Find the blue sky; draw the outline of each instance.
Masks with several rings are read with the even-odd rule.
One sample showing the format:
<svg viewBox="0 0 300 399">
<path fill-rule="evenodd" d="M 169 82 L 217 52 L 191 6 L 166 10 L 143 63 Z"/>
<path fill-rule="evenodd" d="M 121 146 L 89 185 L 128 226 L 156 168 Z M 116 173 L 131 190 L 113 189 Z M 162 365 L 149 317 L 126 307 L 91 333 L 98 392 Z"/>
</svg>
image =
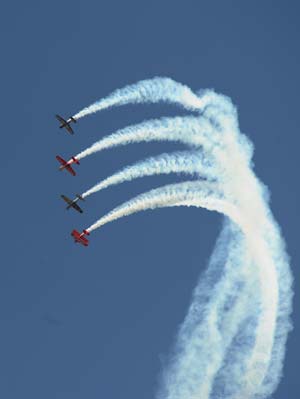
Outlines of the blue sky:
<svg viewBox="0 0 300 399">
<path fill-rule="evenodd" d="M 60 193 L 71 195 L 82 191 L 123 166 L 150 155 L 181 147 L 174 144 L 140 144 L 108 151 L 83 160 L 75 178 L 57 171 L 55 155 L 71 156 L 105 135 L 121 127 L 154 117 L 179 114 L 174 107 L 163 105 L 129 106 L 103 112 L 80 121 L 72 138 L 58 129 L 54 114 L 70 115 L 116 88 L 153 76 L 169 76 L 195 89 L 212 88 L 230 96 L 238 108 L 241 129 L 255 144 L 255 172 L 271 190 L 271 206 L 286 239 L 297 287 L 299 256 L 298 240 L 299 168 L 299 4 L 291 0 L 288 6 L 279 1 L 249 2 L 188 1 L 184 2 L 59 1 L 45 2 L 31 1 L 3 4 L 0 18 L 1 64 L 2 152 L 0 161 L 2 230 L 0 281 L 0 396 L 6 399 L 31 398 L 72 399 L 108 397 L 153 398 L 163 363 L 173 342 L 176 331 L 185 314 L 193 288 L 200 273 L 205 267 L 220 228 L 221 216 L 194 209 L 165 209 L 136 215 L 106 226 L 92 234 L 89 249 L 74 246 L 70 236 L 71 228 L 85 228 L 113 207 L 139 193 L 167 182 L 179 181 L 176 176 L 152 177 L 121 185 L 90 197 L 84 205 L 85 213 L 66 212 L 59 198 Z M 294 331 L 290 334 L 283 379 L 273 399 L 298 398 L 300 389 L 296 366 L 299 361 L 299 318 L 296 307 L 293 315 Z M 294 301 L 298 302 L 297 290 Z"/>
</svg>

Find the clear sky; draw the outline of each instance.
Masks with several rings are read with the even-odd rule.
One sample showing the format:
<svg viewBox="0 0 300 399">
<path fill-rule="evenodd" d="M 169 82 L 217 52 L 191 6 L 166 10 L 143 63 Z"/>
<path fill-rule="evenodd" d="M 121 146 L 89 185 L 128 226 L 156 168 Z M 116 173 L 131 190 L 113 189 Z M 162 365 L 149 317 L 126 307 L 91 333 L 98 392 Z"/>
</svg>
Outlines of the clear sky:
<svg viewBox="0 0 300 399">
<path fill-rule="evenodd" d="M 122 167 L 150 155 L 181 147 L 174 144 L 139 144 L 101 153 L 83 160 L 75 177 L 57 171 L 56 154 L 69 157 L 115 129 L 153 117 L 179 114 L 172 106 L 129 106 L 103 112 L 82 120 L 75 127 L 75 136 L 70 136 L 59 129 L 53 114 L 70 115 L 116 88 L 153 76 L 169 76 L 195 89 L 212 88 L 231 97 L 238 108 L 241 130 L 249 136 L 256 148 L 254 158 L 256 173 L 271 189 L 271 206 L 286 239 L 297 287 L 299 256 L 299 155 L 299 4 L 295 1 L 159 1 L 59 1 L 43 2 L 30 0 L 3 4 L 0 18 L 1 64 L 1 147 L 0 168 L 2 187 L 1 196 L 0 337 L 0 397 L 7 399 L 40 399 L 153 398 L 163 364 L 188 306 L 192 290 L 209 257 L 220 228 L 221 216 L 196 209 L 165 209 L 142 213 L 108 225 L 92 234 L 89 249 L 73 245 L 70 235 L 71 228 L 84 228 L 115 206 L 137 194 L 167 182 L 181 180 L 175 176 L 145 178 L 110 189 L 90 197 L 83 205 L 85 211 L 83 215 L 65 211 L 58 195 L 81 192 Z M 296 306 L 293 315 L 294 331 L 290 334 L 283 379 L 273 399 L 299 399 L 300 385 L 297 370 L 300 354 L 299 313 Z M 296 289 L 294 304 L 299 301 Z"/>
</svg>

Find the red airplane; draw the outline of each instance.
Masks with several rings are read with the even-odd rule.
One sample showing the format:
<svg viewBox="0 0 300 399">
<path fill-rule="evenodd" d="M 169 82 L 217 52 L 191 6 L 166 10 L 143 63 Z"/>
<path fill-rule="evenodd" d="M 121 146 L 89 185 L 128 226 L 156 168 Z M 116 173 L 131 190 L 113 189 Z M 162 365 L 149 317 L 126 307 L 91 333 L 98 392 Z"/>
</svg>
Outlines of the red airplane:
<svg viewBox="0 0 300 399">
<path fill-rule="evenodd" d="M 56 158 L 60 163 L 61 165 L 59 168 L 60 172 L 61 171 L 64 169 L 65 169 L 74 176 L 77 175 L 71 166 L 73 163 L 80 164 L 78 160 L 74 157 L 72 157 L 69 161 L 65 161 L 64 159 L 57 155 Z"/>
<path fill-rule="evenodd" d="M 66 128 L 66 129 L 70 134 L 74 134 L 74 132 L 71 126 L 69 125 L 73 122 L 74 123 L 76 123 L 76 119 L 72 116 L 68 119 L 66 120 L 59 115 L 55 115 L 56 119 L 60 122 L 60 128 Z"/>
<path fill-rule="evenodd" d="M 90 235 L 90 234 L 87 230 L 83 230 L 83 232 L 81 233 L 76 230 L 73 230 L 71 234 L 73 236 L 75 243 L 79 243 L 83 245 L 84 246 L 88 246 L 89 244 L 89 240 L 84 236 L 86 235 Z"/>
</svg>

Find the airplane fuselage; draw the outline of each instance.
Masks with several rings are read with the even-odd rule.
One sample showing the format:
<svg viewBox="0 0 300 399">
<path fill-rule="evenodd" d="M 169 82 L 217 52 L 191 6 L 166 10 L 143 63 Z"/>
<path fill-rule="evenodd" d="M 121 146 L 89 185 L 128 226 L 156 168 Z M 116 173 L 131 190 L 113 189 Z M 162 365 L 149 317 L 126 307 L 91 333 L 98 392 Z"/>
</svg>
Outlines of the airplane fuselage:
<svg viewBox="0 0 300 399">
<path fill-rule="evenodd" d="M 80 198 L 75 198 L 77 199 L 72 200 L 71 204 L 69 204 L 68 208 L 72 207 L 72 205 L 77 203 L 79 199 Z"/>
<path fill-rule="evenodd" d="M 72 123 L 76 123 L 76 120 L 72 117 L 68 118 L 67 120 L 65 120 L 62 122 L 60 127 L 62 128 L 68 126 Z"/>
</svg>

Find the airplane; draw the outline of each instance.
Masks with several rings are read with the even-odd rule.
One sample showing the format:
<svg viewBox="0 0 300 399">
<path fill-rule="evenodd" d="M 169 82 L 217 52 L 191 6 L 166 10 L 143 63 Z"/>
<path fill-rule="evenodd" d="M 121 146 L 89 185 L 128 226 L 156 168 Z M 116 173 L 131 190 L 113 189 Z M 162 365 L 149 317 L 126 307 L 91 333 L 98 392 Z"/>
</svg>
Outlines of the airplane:
<svg viewBox="0 0 300 399">
<path fill-rule="evenodd" d="M 62 128 L 66 128 L 66 129 L 70 134 L 74 134 L 74 132 L 71 126 L 70 125 L 72 122 L 75 123 L 77 122 L 75 118 L 72 116 L 68 119 L 66 120 L 59 115 L 56 114 L 55 116 L 57 120 L 61 123 L 59 127 Z"/>
<path fill-rule="evenodd" d="M 79 243 L 83 245 L 83 246 L 87 246 L 89 245 L 89 241 L 88 240 L 85 236 L 86 235 L 90 235 L 90 234 L 87 230 L 83 230 L 83 232 L 81 233 L 76 230 L 73 230 L 71 234 L 73 236 L 75 243 Z"/>
<path fill-rule="evenodd" d="M 56 158 L 61 164 L 61 165 L 59 168 L 60 172 L 61 171 L 64 169 L 65 169 L 74 176 L 76 175 L 76 173 L 71 166 L 73 163 L 80 164 L 78 160 L 74 157 L 72 157 L 69 161 L 65 161 L 64 159 L 57 155 Z"/>
<path fill-rule="evenodd" d="M 73 208 L 80 213 L 83 213 L 83 211 L 77 203 L 80 200 L 84 201 L 84 199 L 80 194 L 76 194 L 76 198 L 72 200 L 70 199 L 66 196 L 62 194 L 61 197 L 64 201 L 68 203 L 68 206 L 66 208 L 67 210 L 71 208 L 71 207 Z"/>
</svg>

